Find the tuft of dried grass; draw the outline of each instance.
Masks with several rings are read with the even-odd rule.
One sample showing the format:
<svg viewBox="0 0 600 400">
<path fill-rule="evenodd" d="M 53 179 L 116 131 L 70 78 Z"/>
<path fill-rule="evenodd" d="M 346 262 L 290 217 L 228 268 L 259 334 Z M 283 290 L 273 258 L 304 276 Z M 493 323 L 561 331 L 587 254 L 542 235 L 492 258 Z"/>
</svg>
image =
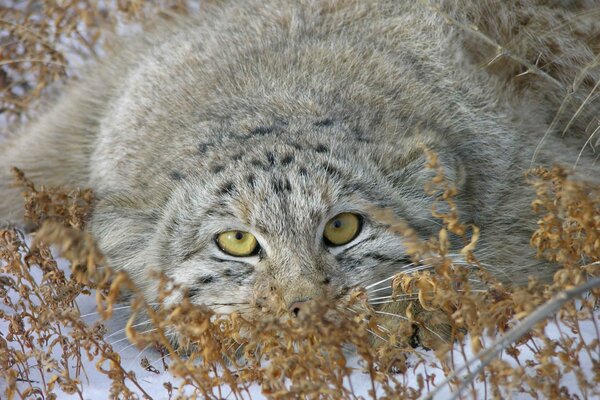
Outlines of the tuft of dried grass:
<svg viewBox="0 0 600 400">
<path fill-rule="evenodd" d="M 188 10 L 188 2 L 184 0 L 122 0 L 102 2 L 90 0 L 58 1 L 25 0 L 4 2 L 0 7 L 0 111 L 9 123 L 23 118 L 30 109 L 30 105 L 47 92 L 54 84 L 75 76 L 71 64 L 96 57 L 106 44 L 106 33 L 114 31 L 120 27 L 142 21 L 158 14 L 168 12 L 182 13 Z"/>
</svg>

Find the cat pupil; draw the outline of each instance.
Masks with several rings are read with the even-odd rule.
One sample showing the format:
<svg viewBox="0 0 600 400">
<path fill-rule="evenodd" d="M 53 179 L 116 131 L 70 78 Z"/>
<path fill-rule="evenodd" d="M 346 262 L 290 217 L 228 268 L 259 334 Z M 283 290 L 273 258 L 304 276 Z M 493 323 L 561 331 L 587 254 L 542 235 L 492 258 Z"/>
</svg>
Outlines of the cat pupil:
<svg viewBox="0 0 600 400">
<path fill-rule="evenodd" d="M 335 220 L 333 224 L 334 227 L 336 228 L 340 228 L 342 226 L 342 222 L 339 220 Z"/>
<path fill-rule="evenodd" d="M 242 240 L 243 236 L 244 236 L 242 232 L 238 231 L 237 233 L 236 231 L 235 238 L 238 240 Z"/>
</svg>

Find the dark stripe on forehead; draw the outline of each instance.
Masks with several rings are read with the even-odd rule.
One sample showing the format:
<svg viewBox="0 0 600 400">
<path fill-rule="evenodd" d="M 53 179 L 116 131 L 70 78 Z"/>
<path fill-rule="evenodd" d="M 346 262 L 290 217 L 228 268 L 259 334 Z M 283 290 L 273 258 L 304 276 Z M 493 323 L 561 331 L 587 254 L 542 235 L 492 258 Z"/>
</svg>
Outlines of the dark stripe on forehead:
<svg viewBox="0 0 600 400">
<path fill-rule="evenodd" d="M 222 165 L 218 164 L 211 166 L 210 171 L 211 172 L 216 174 L 217 173 L 221 172 L 226 168 Z"/>
<path fill-rule="evenodd" d="M 329 147 L 324 144 L 317 144 L 314 148 L 314 150 L 318 153 L 326 153 L 330 151 Z"/>
<path fill-rule="evenodd" d="M 181 172 L 176 170 L 174 170 L 169 173 L 169 176 L 172 180 L 177 181 L 181 181 L 181 180 L 185 179 L 185 175 Z"/>
<path fill-rule="evenodd" d="M 222 185 L 219 189 L 217 193 L 218 195 L 222 195 L 231 194 L 235 191 L 235 185 L 233 182 L 229 181 L 228 181 Z"/>
<path fill-rule="evenodd" d="M 359 181 L 355 180 L 343 184 L 342 189 L 346 192 L 345 194 L 350 196 L 358 192 L 366 196 L 368 200 L 374 202 L 379 206 L 387 207 L 392 205 L 392 199 L 385 196 L 381 189 L 377 189 L 366 183 Z"/>
<path fill-rule="evenodd" d="M 294 156 L 290 154 L 285 154 L 281 160 L 281 164 L 284 166 L 286 166 L 288 165 L 294 161 Z"/>
<path fill-rule="evenodd" d="M 249 174 L 246 178 L 246 180 L 248 184 L 251 188 L 254 188 L 255 186 L 256 180 L 256 176 L 255 178 L 254 174 Z"/>
<path fill-rule="evenodd" d="M 273 132 L 274 128 L 271 126 L 260 126 L 251 130 L 250 133 L 253 135 L 265 135 L 270 133 Z"/>
<path fill-rule="evenodd" d="M 289 180 L 286 176 L 285 178 L 275 179 L 272 182 L 272 186 L 274 191 L 278 194 L 282 194 L 287 192 L 291 192 L 292 188 Z"/>
<path fill-rule="evenodd" d="M 325 119 L 317 121 L 313 125 L 317 127 L 324 127 L 333 125 L 334 122 L 333 119 L 329 118 L 325 118 Z"/>
<path fill-rule="evenodd" d="M 326 162 L 321 164 L 322 167 L 325 172 L 330 176 L 336 178 L 340 178 L 344 176 L 340 170 L 329 163 L 327 162 Z"/>
<path fill-rule="evenodd" d="M 212 143 L 199 143 L 197 146 L 197 154 L 202 156 L 206 154 L 210 147 L 214 146 L 213 145 Z"/>
<path fill-rule="evenodd" d="M 207 276 L 202 276 L 196 280 L 196 283 L 201 285 L 204 284 L 209 284 L 215 282 L 215 277 L 211 275 L 205 275 Z"/>
<path fill-rule="evenodd" d="M 222 199 L 218 199 L 211 204 L 204 216 L 207 217 L 233 218 L 236 218 L 236 215 L 227 209 L 223 207 Z"/>
</svg>

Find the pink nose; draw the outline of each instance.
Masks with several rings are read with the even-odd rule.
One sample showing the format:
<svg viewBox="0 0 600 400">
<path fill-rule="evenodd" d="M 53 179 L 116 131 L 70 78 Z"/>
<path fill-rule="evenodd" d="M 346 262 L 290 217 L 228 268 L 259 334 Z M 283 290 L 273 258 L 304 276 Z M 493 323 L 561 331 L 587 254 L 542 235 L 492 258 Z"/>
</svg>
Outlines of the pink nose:
<svg viewBox="0 0 600 400">
<path fill-rule="evenodd" d="M 298 317 L 301 313 L 306 307 L 307 301 L 305 300 L 301 300 L 303 301 L 296 301 L 292 303 L 289 307 L 290 312 L 291 312 L 294 317 Z"/>
</svg>

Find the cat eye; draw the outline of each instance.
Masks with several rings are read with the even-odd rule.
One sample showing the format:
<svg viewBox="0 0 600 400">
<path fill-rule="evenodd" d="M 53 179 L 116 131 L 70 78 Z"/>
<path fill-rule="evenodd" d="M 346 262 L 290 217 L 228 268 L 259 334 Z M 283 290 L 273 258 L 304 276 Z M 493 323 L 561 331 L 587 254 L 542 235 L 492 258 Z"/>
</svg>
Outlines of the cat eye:
<svg viewBox="0 0 600 400">
<path fill-rule="evenodd" d="M 356 238 L 361 228 L 361 219 L 358 215 L 351 213 L 342 213 L 329 220 L 325 226 L 323 234 L 326 243 L 330 246 L 340 246 L 348 243 Z"/>
<path fill-rule="evenodd" d="M 259 249 L 259 246 L 255 236 L 248 232 L 238 231 L 228 231 L 218 234 L 216 238 L 216 242 L 223 252 L 232 256 L 241 257 L 251 256 L 257 254 Z"/>
</svg>

